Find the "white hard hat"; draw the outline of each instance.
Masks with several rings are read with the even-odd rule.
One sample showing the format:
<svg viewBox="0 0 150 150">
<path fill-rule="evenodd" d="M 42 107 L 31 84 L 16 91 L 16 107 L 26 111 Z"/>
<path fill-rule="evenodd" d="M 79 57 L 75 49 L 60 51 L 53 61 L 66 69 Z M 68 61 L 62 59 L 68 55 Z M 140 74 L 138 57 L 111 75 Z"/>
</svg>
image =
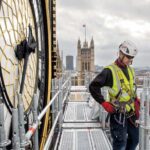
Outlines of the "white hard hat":
<svg viewBox="0 0 150 150">
<path fill-rule="evenodd" d="M 135 57 L 138 51 L 135 45 L 135 44 L 130 41 L 125 41 L 119 46 L 119 50 L 124 54 L 132 57 Z"/>
</svg>

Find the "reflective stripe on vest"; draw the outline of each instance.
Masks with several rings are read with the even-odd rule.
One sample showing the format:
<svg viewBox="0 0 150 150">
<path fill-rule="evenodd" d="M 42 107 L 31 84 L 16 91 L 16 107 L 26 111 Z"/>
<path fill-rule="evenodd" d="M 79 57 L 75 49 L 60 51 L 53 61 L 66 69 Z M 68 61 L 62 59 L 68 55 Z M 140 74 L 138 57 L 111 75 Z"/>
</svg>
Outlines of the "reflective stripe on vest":
<svg viewBox="0 0 150 150">
<path fill-rule="evenodd" d="M 136 95 L 135 94 L 135 89 L 134 85 L 135 87 L 134 75 L 134 71 L 131 67 L 127 67 L 127 69 L 129 76 L 129 81 L 126 77 L 123 72 L 117 65 L 113 64 L 112 64 L 104 68 L 109 68 L 111 70 L 113 78 L 113 83 L 112 88 L 109 88 L 108 90 L 110 98 L 111 103 L 113 103 L 115 105 L 116 100 L 117 101 L 119 101 L 119 103 L 125 103 L 125 107 L 127 112 L 131 111 L 131 110 L 135 111 L 134 104 L 134 99 Z M 117 96 L 119 97 L 116 97 Z"/>
</svg>

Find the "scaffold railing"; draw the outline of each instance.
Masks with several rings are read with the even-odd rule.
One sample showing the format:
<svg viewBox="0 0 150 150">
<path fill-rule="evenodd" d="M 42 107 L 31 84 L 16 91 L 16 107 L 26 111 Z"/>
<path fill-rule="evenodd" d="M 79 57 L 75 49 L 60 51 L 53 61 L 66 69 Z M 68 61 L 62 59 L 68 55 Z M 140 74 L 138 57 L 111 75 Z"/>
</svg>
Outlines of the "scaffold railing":
<svg viewBox="0 0 150 150">
<path fill-rule="evenodd" d="M 50 146 L 53 136 L 55 127 L 56 127 L 57 122 L 59 122 L 59 130 L 61 130 L 62 114 L 62 110 L 64 101 L 66 100 L 67 96 L 69 93 L 71 85 L 70 79 L 70 75 L 68 72 L 68 75 L 62 75 L 62 77 L 58 79 L 53 79 L 52 82 L 52 98 L 45 108 L 42 111 L 38 116 L 36 122 L 34 122 L 32 126 L 29 129 L 25 136 L 29 140 L 35 132 L 37 130 L 38 126 L 39 125 L 41 120 L 46 113 L 48 109 L 52 106 L 52 126 L 46 142 L 45 147 L 44 149 L 48 149 L 49 145 Z"/>
<path fill-rule="evenodd" d="M 139 124 L 140 122 L 139 137 L 139 150 L 149 150 L 150 148 L 150 76 L 144 78 L 143 88 L 143 92 L 141 93 L 140 110 L 140 117 Z"/>
<path fill-rule="evenodd" d="M 69 98 L 69 95 L 71 91 L 72 81 L 73 80 L 72 76 L 73 75 L 68 72 L 69 73 L 63 73 L 61 77 L 58 80 L 57 78 L 53 79 L 52 80 L 51 100 L 50 101 L 47 105 L 41 112 L 38 116 L 37 107 L 37 98 L 36 94 L 34 95 L 32 107 L 33 111 L 33 123 L 30 127 L 28 131 L 25 133 L 24 126 L 24 116 L 22 107 L 22 99 L 20 94 L 19 97 L 19 103 L 18 107 L 13 110 L 12 122 L 13 124 L 13 133 L 17 133 L 13 135 L 12 140 L 6 139 L 5 134 L 5 133 L 3 125 L 0 129 L 0 133 L 1 135 L 0 140 L 0 144 L 4 144 L 1 146 L 5 147 L 12 142 L 13 148 L 15 150 L 19 148 L 25 148 L 25 146 L 31 144 L 30 140 L 33 135 L 33 141 L 34 148 L 39 149 L 38 134 L 38 127 L 40 124 L 41 120 L 44 116 L 49 108 L 51 108 L 51 114 L 52 118 L 51 127 L 49 130 L 49 134 L 46 141 L 45 145 L 44 150 L 48 150 L 49 149 L 51 145 L 53 140 L 53 136 L 55 132 L 56 126 L 58 130 L 58 136 L 62 135 L 61 134 L 63 119 L 63 115 L 64 111 L 63 109 L 66 103 Z M 144 78 L 143 88 L 143 92 L 141 94 L 141 98 L 140 117 L 139 122 L 140 126 L 139 131 L 140 129 L 139 142 L 139 150 L 149 150 L 150 146 L 150 78 L 149 76 Z M 103 129 L 108 129 L 109 125 L 107 124 L 106 126 L 107 115 L 108 115 L 106 111 L 99 105 L 99 120 Z M 85 83 L 84 87 L 86 87 L 86 91 L 84 91 L 88 93 L 86 97 L 90 95 L 88 89 L 89 84 L 94 76 L 94 74 L 91 79 L 87 74 L 84 79 L 84 83 Z M 108 93 L 107 88 L 103 88 L 102 91 L 103 96 L 107 99 L 108 99 Z M 3 122 L 4 118 L 3 117 L 3 107 L 4 107 L 1 103 L 0 108 L 1 106 L 1 111 L 0 122 Z M 58 143 L 58 137 L 55 142 Z M 2 136 L 1 132 L 4 132 L 3 135 L 5 136 Z M 18 123 L 20 124 L 15 124 Z M 18 128 L 19 125 L 19 130 Z"/>
</svg>

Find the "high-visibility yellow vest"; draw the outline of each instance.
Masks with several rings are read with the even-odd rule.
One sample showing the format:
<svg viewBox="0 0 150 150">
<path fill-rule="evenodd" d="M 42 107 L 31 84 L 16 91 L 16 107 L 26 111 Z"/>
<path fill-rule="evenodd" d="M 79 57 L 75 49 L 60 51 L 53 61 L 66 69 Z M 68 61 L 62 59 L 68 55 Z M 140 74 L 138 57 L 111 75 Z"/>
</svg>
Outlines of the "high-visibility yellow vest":
<svg viewBox="0 0 150 150">
<path fill-rule="evenodd" d="M 127 78 L 124 74 L 122 70 L 115 64 L 114 63 L 104 68 L 109 68 L 111 70 L 113 79 L 113 83 L 112 88 L 109 88 L 108 91 L 110 99 L 110 101 L 114 106 L 116 103 L 116 101 L 119 101 L 120 104 L 124 104 L 126 111 L 129 112 L 132 110 L 133 111 L 135 111 L 134 104 L 134 99 L 136 96 L 136 91 L 134 75 L 135 75 L 134 70 L 133 68 L 129 67 L 127 67 L 127 69 L 129 76 L 129 81 Z"/>
</svg>

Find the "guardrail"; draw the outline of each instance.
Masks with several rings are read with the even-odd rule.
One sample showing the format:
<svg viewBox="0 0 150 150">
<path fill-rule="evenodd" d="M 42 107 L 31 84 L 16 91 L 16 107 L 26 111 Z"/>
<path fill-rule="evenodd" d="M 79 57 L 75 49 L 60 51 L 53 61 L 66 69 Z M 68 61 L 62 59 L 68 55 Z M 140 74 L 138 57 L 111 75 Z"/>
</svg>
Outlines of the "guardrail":
<svg viewBox="0 0 150 150">
<path fill-rule="evenodd" d="M 140 123 L 139 136 L 139 150 L 149 150 L 150 148 L 150 76 L 145 78 L 144 77 L 143 92 L 141 94 L 141 99 L 140 103 L 141 101 L 140 110 L 140 118 L 139 122 Z"/>
<path fill-rule="evenodd" d="M 31 142 L 30 140 L 33 135 L 33 148 L 37 150 L 39 149 L 38 132 L 38 127 L 41 121 L 41 120 L 44 116 L 49 108 L 51 107 L 52 121 L 52 126 L 45 145 L 44 150 L 48 150 L 51 145 L 52 140 L 55 130 L 56 126 L 58 125 L 59 132 L 58 135 L 60 135 L 62 127 L 63 113 L 63 108 L 70 92 L 72 81 L 71 73 L 67 72 L 63 74 L 61 78 L 57 79 L 56 78 L 52 80 L 52 98 L 45 108 L 42 111 L 38 116 L 37 107 L 37 98 L 38 100 L 37 94 L 34 94 L 32 106 L 33 119 L 33 123 L 30 127 L 28 131 L 25 133 L 25 127 L 24 129 L 25 124 L 24 117 L 24 110 L 23 106 L 22 95 L 18 93 L 18 104 L 17 108 L 13 108 L 12 111 L 12 126 L 13 124 L 12 133 L 12 140 L 7 139 L 5 135 L 4 122 L 4 113 L 3 108 L 4 110 L 4 104 L 0 104 L 0 112 L 1 110 L 0 117 L 0 124 L 1 122 L 0 131 L 0 148 L 1 148 L 5 149 L 7 145 L 9 145 L 12 141 L 12 146 L 14 150 L 22 149 L 22 150 L 26 148 L 30 143 L 31 146 Z M 90 81 L 91 81 L 90 76 L 86 75 L 85 74 L 84 82 L 88 88 L 88 86 Z"/>
<path fill-rule="evenodd" d="M 64 80 L 65 82 L 62 86 L 62 82 L 61 78 L 58 82 L 59 82 L 59 89 L 58 87 L 59 91 L 57 92 L 60 92 L 58 96 L 58 97 L 54 98 L 56 99 L 58 98 L 58 101 L 52 104 L 55 104 L 52 107 L 53 112 L 52 113 L 53 118 L 52 121 L 53 119 L 52 123 L 52 127 L 47 139 L 46 143 L 44 147 L 44 150 L 48 150 L 51 144 L 54 132 L 54 130 L 57 124 L 58 121 L 59 123 L 58 122 L 59 127 L 59 131 L 60 133 L 62 128 L 63 114 L 63 107 L 65 103 L 65 101 L 66 101 L 70 91 L 71 85 L 71 76 L 69 76 L 69 77 L 66 81 Z M 57 93 L 53 96 L 55 97 L 55 96 Z M 58 104 L 58 108 L 57 110 L 57 106 Z M 57 114 L 57 115 L 55 114 L 56 112 Z"/>
<path fill-rule="evenodd" d="M 25 135 L 28 140 L 30 139 L 37 129 L 38 125 L 39 125 L 41 120 L 46 113 L 48 109 L 52 106 L 52 127 L 49 134 L 44 148 L 45 150 L 49 149 L 53 136 L 55 127 L 56 127 L 58 121 L 59 123 L 59 131 L 61 130 L 62 120 L 63 115 L 62 117 L 63 110 L 62 112 L 63 106 L 63 105 L 65 101 L 66 100 L 70 90 L 71 84 L 71 77 L 68 73 L 68 75 L 62 75 L 62 77 L 58 79 L 53 79 L 52 82 L 52 98 L 45 108 L 42 111 L 38 116 L 36 122 L 33 123 L 33 124 Z"/>
<path fill-rule="evenodd" d="M 53 124 L 51 130 L 49 134 L 45 145 L 44 150 L 48 150 L 51 144 L 54 132 L 54 130 L 57 124 L 58 121 L 59 123 L 59 131 L 58 136 L 60 135 L 61 131 L 62 120 L 63 116 L 62 117 L 63 113 L 63 110 L 62 110 L 69 93 L 70 93 L 70 90 L 72 85 L 76 85 L 75 82 L 77 80 L 77 78 L 73 76 L 69 75 L 68 74 L 69 78 L 68 80 L 63 80 L 63 78 L 58 81 L 53 80 L 52 83 L 52 95 L 54 95 L 51 101 L 51 102 L 51 103 L 53 103 L 52 106 L 52 122 Z M 81 81 L 87 85 L 88 86 L 89 81 L 90 83 L 90 76 L 86 74 L 84 79 L 78 79 L 79 82 L 79 80 Z M 55 91 L 58 89 L 59 89 L 56 94 Z M 56 116 L 55 112 L 58 112 Z M 63 85 L 62 82 L 64 81 L 65 81 Z M 57 108 L 57 103 L 58 105 L 58 111 Z M 54 102 L 56 103 L 52 102 L 52 101 L 56 101 Z M 74 79 L 75 81 L 73 81 Z M 57 99 L 58 97 L 58 101 Z"/>
<path fill-rule="evenodd" d="M 68 97 L 70 91 L 71 85 L 71 74 L 68 72 L 64 73 L 66 74 L 62 74 L 62 77 L 58 79 L 53 79 L 52 82 L 52 98 L 45 108 L 42 111 L 38 116 L 37 106 L 38 108 L 37 103 L 38 99 L 37 94 L 34 94 L 32 106 L 33 122 L 28 131 L 25 134 L 25 129 L 24 110 L 22 96 L 19 92 L 18 97 L 18 104 L 17 108 L 12 108 L 12 140 L 7 139 L 6 134 L 6 132 L 4 126 L 4 103 L 3 105 L 1 98 L 2 98 L 0 94 L 0 149 L 6 149 L 6 148 L 12 141 L 12 146 L 13 150 L 19 150 L 17 149 L 25 150 L 25 148 L 30 144 L 31 146 L 31 142 L 30 140 L 33 135 L 33 149 L 39 150 L 38 131 L 38 124 L 39 126 L 41 120 L 46 113 L 49 108 L 51 107 L 52 119 L 52 126 L 49 134 L 44 148 L 45 150 L 49 149 L 49 148 L 51 144 L 55 128 L 58 122 L 59 130 L 59 134 L 61 131 L 61 129 L 63 117 L 63 107 Z"/>
</svg>

